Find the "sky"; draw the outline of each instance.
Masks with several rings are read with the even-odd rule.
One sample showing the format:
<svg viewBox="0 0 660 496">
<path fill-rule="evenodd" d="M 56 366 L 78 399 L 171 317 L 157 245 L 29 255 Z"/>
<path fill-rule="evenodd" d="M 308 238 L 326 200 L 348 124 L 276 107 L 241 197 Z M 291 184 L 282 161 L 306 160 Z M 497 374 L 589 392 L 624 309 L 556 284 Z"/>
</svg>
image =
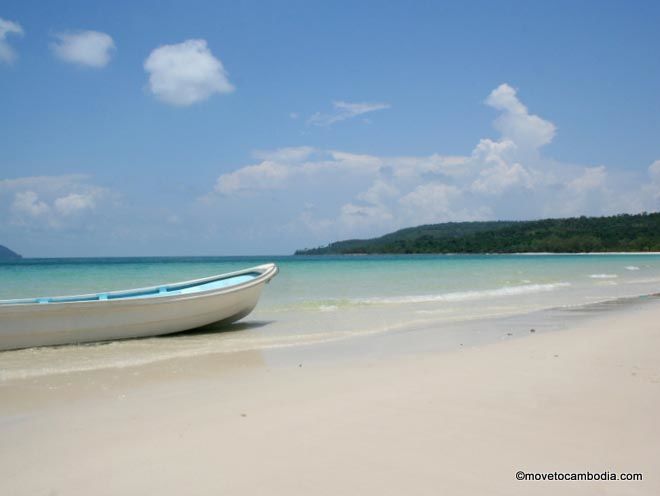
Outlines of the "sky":
<svg viewBox="0 0 660 496">
<path fill-rule="evenodd" d="M 341 239 L 377 236 L 402 227 L 436 222 L 597 215 L 660 210 L 660 1 L 501 1 L 405 2 L 331 1 L 185 1 L 3 1 L 0 10 L 0 242 L 25 256 L 276 255 Z"/>
</svg>

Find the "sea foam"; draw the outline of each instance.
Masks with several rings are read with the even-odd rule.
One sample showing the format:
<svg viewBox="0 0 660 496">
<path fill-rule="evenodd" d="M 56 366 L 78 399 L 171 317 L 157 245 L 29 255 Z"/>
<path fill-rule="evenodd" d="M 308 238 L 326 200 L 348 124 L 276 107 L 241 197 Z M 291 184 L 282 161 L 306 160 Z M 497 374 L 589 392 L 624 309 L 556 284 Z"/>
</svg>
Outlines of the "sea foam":
<svg viewBox="0 0 660 496">
<path fill-rule="evenodd" d="M 569 282 L 557 282 L 559 283 L 539 284 L 527 284 L 515 286 L 507 286 L 493 289 L 455 292 L 439 294 L 421 295 L 411 295 L 392 297 L 380 297 L 368 298 L 360 300 L 362 303 L 384 304 L 419 303 L 434 302 L 456 302 L 482 299 L 492 297 L 499 297 L 512 296 L 544 292 L 553 291 L 559 288 L 571 286 Z"/>
</svg>

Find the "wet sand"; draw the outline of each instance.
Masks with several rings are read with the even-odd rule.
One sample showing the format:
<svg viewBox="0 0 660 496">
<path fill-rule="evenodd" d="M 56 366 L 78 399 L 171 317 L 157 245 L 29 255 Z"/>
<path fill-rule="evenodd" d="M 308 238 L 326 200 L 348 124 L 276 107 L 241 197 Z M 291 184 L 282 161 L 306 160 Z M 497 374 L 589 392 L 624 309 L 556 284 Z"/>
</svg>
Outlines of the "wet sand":
<svg viewBox="0 0 660 496">
<path fill-rule="evenodd" d="M 39 494 L 85 495 L 146 494 L 280 494 L 285 495 L 522 494 L 660 494 L 660 421 L 660 304 L 654 303 L 593 318 L 563 331 L 544 333 L 526 331 L 525 337 L 443 351 L 362 355 L 314 360 L 315 350 L 309 347 L 291 348 L 275 359 L 257 351 L 175 359 L 133 367 L 49 375 L 0 383 L 0 493 L 16 495 Z M 515 472 L 643 473 L 643 481 L 516 481 Z"/>
</svg>

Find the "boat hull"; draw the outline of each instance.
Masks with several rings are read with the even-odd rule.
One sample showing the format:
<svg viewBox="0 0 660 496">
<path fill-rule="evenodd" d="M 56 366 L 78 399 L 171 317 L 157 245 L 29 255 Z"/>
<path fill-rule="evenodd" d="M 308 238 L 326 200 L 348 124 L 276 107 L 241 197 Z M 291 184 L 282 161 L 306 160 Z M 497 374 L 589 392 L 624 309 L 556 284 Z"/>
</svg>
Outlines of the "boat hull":
<svg viewBox="0 0 660 496">
<path fill-rule="evenodd" d="M 245 271 L 260 271 L 261 275 L 248 283 L 204 293 L 157 298 L 131 299 L 120 299 L 103 301 L 50 304 L 11 305 L 0 307 L 0 350 L 90 342 L 154 336 L 184 331 L 221 321 L 228 324 L 247 316 L 256 305 L 264 286 L 277 272 L 277 268 L 270 264 Z"/>
</svg>

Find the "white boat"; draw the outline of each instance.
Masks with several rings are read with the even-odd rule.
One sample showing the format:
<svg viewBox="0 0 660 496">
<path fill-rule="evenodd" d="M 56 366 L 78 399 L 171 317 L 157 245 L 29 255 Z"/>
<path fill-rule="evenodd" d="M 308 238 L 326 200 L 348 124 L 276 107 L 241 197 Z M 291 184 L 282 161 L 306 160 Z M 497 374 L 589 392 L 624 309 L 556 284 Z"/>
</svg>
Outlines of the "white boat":
<svg viewBox="0 0 660 496">
<path fill-rule="evenodd" d="M 256 305 L 264 285 L 278 273 L 276 264 L 266 264 L 260 266 L 230 273 L 182 282 L 137 289 L 72 296 L 26 299 L 0 300 L 0 350 L 123 339 L 161 335 L 188 330 L 218 322 L 227 323 L 234 322 L 248 315 Z"/>
</svg>

